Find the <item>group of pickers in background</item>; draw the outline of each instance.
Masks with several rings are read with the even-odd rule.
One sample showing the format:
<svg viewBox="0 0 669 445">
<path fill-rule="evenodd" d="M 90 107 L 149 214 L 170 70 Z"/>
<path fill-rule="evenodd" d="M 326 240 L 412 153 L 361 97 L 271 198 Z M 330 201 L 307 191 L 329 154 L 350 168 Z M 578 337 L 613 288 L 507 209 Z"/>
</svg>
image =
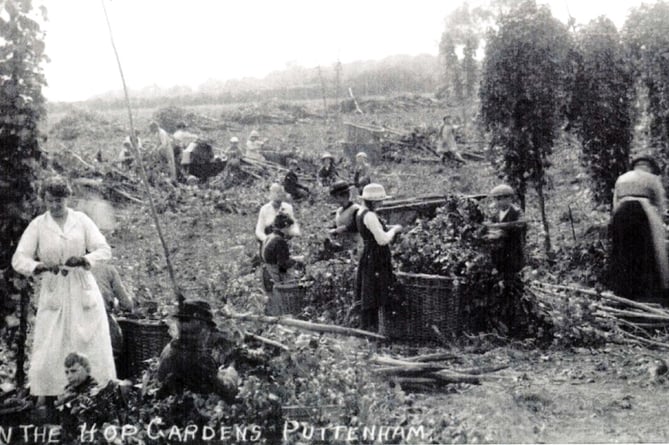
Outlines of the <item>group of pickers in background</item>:
<svg viewBox="0 0 669 445">
<path fill-rule="evenodd" d="M 361 308 L 360 326 L 364 329 L 378 331 L 379 312 L 387 304 L 393 276 L 390 245 L 403 228 L 401 225 L 386 225 L 375 211 L 382 202 L 390 198 L 381 184 L 372 182 L 366 153 L 357 153 L 358 167 L 351 182 L 339 179 L 331 183 L 329 190 L 332 201 L 338 205 L 333 223 L 326 232 L 333 244 L 357 260 L 357 268 L 355 293 Z M 290 238 L 302 235 L 290 200 L 295 200 L 295 195 L 286 192 L 280 184 L 275 183 L 270 186 L 269 202 L 262 207 L 259 213 L 255 231 L 263 266 L 263 285 L 268 294 L 272 293 L 274 283 L 285 283 L 295 281 L 304 265 L 304 258 L 290 255 Z M 515 194 L 511 187 L 503 184 L 492 189 L 490 195 L 495 202 L 497 212 L 492 219 L 487 235 L 488 239 L 497 241 L 492 251 L 493 261 L 504 279 L 512 279 L 523 267 L 523 252 L 525 229 L 522 211 L 512 203 Z"/>
</svg>

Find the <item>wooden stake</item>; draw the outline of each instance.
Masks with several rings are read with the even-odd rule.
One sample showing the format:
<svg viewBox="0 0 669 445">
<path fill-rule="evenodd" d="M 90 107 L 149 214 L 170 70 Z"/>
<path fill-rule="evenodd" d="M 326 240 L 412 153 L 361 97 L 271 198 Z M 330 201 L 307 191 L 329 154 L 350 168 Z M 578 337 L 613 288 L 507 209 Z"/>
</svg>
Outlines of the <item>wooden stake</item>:
<svg viewBox="0 0 669 445">
<path fill-rule="evenodd" d="M 140 175 L 149 203 L 154 222 L 163 250 L 167 266 L 169 276 L 178 305 L 178 310 L 182 310 L 184 298 L 178 287 L 173 267 L 171 263 L 169 250 L 165 241 L 150 190 L 147 176 L 140 151 L 138 147 L 136 135 L 128 92 L 118 52 L 115 45 L 111 26 L 105 5 L 103 0 L 101 2 L 108 28 L 111 44 L 114 52 L 122 83 L 129 121 L 131 145 L 139 168 Z"/>
</svg>

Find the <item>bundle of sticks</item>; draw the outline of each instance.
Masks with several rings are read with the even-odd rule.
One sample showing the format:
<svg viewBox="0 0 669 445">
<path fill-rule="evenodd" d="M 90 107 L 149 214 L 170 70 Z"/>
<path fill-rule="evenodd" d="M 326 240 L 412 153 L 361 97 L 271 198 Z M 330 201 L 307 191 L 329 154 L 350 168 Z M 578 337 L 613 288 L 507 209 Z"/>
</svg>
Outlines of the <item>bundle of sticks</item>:
<svg viewBox="0 0 669 445">
<path fill-rule="evenodd" d="M 640 302 L 621 297 L 607 291 L 601 292 L 594 289 L 532 281 L 526 290 L 530 296 L 535 298 L 538 303 L 544 307 L 554 305 L 556 301 L 568 299 L 581 299 L 588 304 L 582 306 L 590 309 L 593 322 L 592 330 L 608 341 L 658 348 L 669 349 L 669 342 L 661 341 L 660 334 L 669 327 L 669 310 L 657 304 Z"/>
<path fill-rule="evenodd" d="M 466 368 L 454 368 L 450 362 L 459 358 L 456 354 L 445 352 L 434 353 L 405 358 L 396 358 L 376 355 L 371 358 L 371 362 L 374 366 L 371 371 L 392 380 L 406 390 L 433 390 L 445 387 L 446 385 L 459 383 L 476 384 L 513 378 L 511 375 L 497 373 L 508 368 L 507 364 L 493 366 Z"/>
</svg>

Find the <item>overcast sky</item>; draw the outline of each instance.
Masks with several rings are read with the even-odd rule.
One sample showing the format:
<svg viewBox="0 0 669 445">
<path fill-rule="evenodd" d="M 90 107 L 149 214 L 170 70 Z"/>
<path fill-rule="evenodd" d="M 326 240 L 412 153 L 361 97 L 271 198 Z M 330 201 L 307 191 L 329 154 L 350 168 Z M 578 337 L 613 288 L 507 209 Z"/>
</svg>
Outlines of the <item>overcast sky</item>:
<svg viewBox="0 0 669 445">
<path fill-rule="evenodd" d="M 463 2 L 450 0 L 383 1 L 379 0 L 241 0 L 104 0 L 109 14 L 126 79 L 131 88 L 140 88 L 155 84 L 161 87 L 184 85 L 194 88 L 209 79 L 222 80 L 247 76 L 261 77 L 292 62 L 308 67 L 333 65 L 338 58 L 344 63 L 359 60 L 379 59 L 396 54 L 436 54 L 445 16 Z M 112 50 L 100 0 L 44 0 L 48 10 L 48 21 L 45 25 L 47 54 L 52 61 L 44 66 L 49 87 L 43 93 L 51 101 L 76 101 L 122 87 Z M 607 15 L 621 28 L 630 7 L 641 5 L 641 0 L 550 0 L 550 5 L 555 17 L 566 22 L 568 10 L 581 25 L 600 15 Z"/>
</svg>

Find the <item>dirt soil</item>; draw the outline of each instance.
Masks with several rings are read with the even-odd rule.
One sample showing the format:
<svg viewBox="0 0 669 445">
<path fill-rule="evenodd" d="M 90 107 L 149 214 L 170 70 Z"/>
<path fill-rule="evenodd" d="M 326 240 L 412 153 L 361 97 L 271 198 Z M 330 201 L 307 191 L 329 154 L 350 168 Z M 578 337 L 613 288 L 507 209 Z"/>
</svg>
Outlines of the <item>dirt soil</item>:
<svg viewBox="0 0 669 445">
<path fill-rule="evenodd" d="M 488 352 L 484 356 L 492 354 L 496 360 L 507 360 L 511 368 L 499 374 L 513 373 L 512 376 L 474 386 L 468 386 L 448 395 L 422 394 L 417 397 L 413 407 L 428 412 L 450 414 L 462 420 L 460 435 L 451 439 L 458 442 L 529 443 L 601 443 L 666 442 L 669 438 L 669 427 L 663 407 L 669 393 L 666 378 L 656 376 L 655 355 L 645 350 L 614 346 L 599 350 L 580 349 L 572 351 L 527 351 L 502 347 Z"/>
</svg>

